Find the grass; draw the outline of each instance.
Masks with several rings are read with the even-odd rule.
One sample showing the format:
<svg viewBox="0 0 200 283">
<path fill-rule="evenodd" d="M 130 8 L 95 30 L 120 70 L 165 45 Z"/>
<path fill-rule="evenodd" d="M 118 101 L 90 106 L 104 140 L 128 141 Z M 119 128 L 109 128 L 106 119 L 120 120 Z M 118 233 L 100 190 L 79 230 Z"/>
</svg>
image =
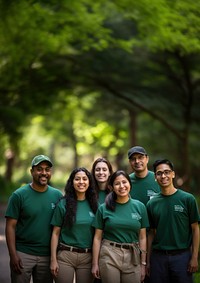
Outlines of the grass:
<svg viewBox="0 0 200 283">
<path fill-rule="evenodd" d="M 200 283 L 200 272 L 196 273 L 194 275 L 194 283 Z"/>
</svg>

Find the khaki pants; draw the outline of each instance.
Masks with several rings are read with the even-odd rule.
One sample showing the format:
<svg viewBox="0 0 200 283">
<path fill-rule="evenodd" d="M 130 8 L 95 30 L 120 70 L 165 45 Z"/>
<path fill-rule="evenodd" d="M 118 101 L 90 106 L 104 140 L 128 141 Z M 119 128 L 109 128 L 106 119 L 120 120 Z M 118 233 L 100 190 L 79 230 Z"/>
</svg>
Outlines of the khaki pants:
<svg viewBox="0 0 200 283">
<path fill-rule="evenodd" d="M 59 266 L 59 271 L 58 276 L 55 280 L 56 283 L 74 283 L 72 282 L 81 283 L 92 283 L 94 280 L 91 270 L 92 254 L 90 253 L 80 253 L 63 250 L 64 251 L 59 250 L 58 253 L 57 258 Z"/>
<path fill-rule="evenodd" d="M 100 252 L 99 266 L 102 283 L 108 283 L 112 282 L 117 283 L 141 283 L 140 278 L 141 278 L 140 259 L 140 253 L 136 249 L 135 253 L 132 248 L 128 249 L 120 248 L 110 245 L 110 241 L 103 240 L 102 246 Z"/>
<path fill-rule="evenodd" d="M 50 271 L 50 257 L 46 256 L 37 256 L 31 255 L 24 253 L 17 251 L 19 252 L 17 252 L 21 259 L 24 267 L 21 274 L 14 273 L 11 269 L 11 282 L 14 283 L 30 283 L 31 279 L 31 275 L 32 277 L 32 282 L 35 283 L 52 283 L 53 281 Z"/>
</svg>

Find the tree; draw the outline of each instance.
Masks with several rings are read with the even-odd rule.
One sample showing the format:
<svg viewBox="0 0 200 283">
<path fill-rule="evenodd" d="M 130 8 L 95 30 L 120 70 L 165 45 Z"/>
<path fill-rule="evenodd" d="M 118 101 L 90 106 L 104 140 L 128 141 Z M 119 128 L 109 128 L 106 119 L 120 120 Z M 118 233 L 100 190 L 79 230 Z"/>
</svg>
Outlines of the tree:
<svg viewBox="0 0 200 283">
<path fill-rule="evenodd" d="M 196 151 L 196 135 L 199 131 L 197 126 L 199 122 L 199 70 L 198 65 L 200 44 L 199 39 L 199 3 L 185 0 L 174 1 L 158 0 L 143 0 L 136 2 L 128 0 L 102 1 L 95 1 L 85 0 L 80 2 L 74 1 L 28 1 L 22 0 L 15 2 L 0 0 L 1 17 L 0 34 L 0 69 L 2 77 L 0 84 L 0 114 L 0 131 L 8 136 L 14 152 L 17 152 L 18 143 L 23 125 L 29 122 L 30 115 L 48 113 L 60 97 L 60 93 L 67 90 L 73 93 L 75 89 L 82 88 L 87 96 L 90 92 L 101 93 L 102 97 L 101 101 L 111 101 L 114 105 L 119 104 L 121 108 L 129 111 L 131 124 L 137 129 L 137 122 L 145 112 L 155 119 L 177 138 L 173 151 L 180 150 L 179 159 L 185 161 L 180 163 L 182 176 L 188 177 L 190 172 L 189 161 L 189 151 Z M 129 130 L 133 139 L 131 143 L 135 143 L 137 137 L 136 130 L 132 131 L 132 125 Z M 161 134 L 161 127 L 156 124 Z"/>
<path fill-rule="evenodd" d="M 189 138 L 197 131 L 197 126 L 200 120 L 198 99 L 200 75 L 199 68 L 199 52 L 200 48 L 199 33 L 199 3 L 191 3 L 191 1 L 160 1 L 154 0 L 150 5 L 149 1 L 140 1 L 140 3 L 134 3 L 131 1 L 115 1 L 116 5 L 116 10 L 110 14 L 111 15 L 106 23 L 113 32 L 113 47 L 99 52 L 95 50 L 86 54 L 81 54 L 76 60 L 82 63 L 77 63 L 76 74 L 82 72 L 79 78 L 86 86 L 99 90 L 106 95 L 115 96 L 115 102 L 118 99 L 123 100 L 130 113 L 134 112 L 134 116 L 137 115 L 138 110 L 147 113 L 157 120 L 176 137 L 177 141 L 174 147 L 174 152 L 178 150 L 177 158 L 177 162 L 180 167 L 180 174 L 184 182 L 188 185 L 191 171 L 189 155 L 193 148 Z"/>
<path fill-rule="evenodd" d="M 6 177 L 11 180 L 14 157 L 18 155 L 19 147 L 19 141 L 22 134 L 21 130 L 23 125 L 25 125 L 29 122 L 30 116 L 34 114 L 45 113 L 46 109 L 57 99 L 57 95 L 61 88 L 69 87 L 68 82 L 67 74 L 65 73 L 60 76 L 59 63 L 59 54 L 70 54 L 74 52 L 73 44 L 79 45 L 83 49 L 87 49 L 92 46 L 97 47 L 104 46 L 109 36 L 108 30 L 102 26 L 104 18 L 101 14 L 101 7 L 98 3 L 88 0 L 80 2 L 62 1 L 31 1 L 24 0 L 16 1 L 6 1 L 0 0 L 0 70 L 1 74 L 0 91 L 0 128 L 3 134 L 7 136 L 12 158 L 12 162 L 7 162 L 8 165 Z"/>
</svg>

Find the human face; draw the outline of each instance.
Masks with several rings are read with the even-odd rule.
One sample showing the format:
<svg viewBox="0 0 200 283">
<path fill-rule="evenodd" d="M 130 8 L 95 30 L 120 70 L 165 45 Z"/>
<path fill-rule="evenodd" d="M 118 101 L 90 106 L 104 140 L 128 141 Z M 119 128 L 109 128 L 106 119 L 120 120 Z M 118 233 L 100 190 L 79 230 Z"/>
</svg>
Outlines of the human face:
<svg viewBox="0 0 200 283">
<path fill-rule="evenodd" d="M 85 172 L 84 171 L 80 171 L 76 173 L 74 177 L 73 184 L 75 191 L 77 195 L 77 196 L 84 195 L 87 190 L 89 186 L 89 179 Z"/>
<path fill-rule="evenodd" d="M 122 175 L 117 176 L 113 183 L 113 190 L 116 194 L 117 196 L 117 200 L 123 199 L 127 199 L 129 198 L 129 194 L 131 187 L 129 182 L 127 178 Z"/>
<path fill-rule="evenodd" d="M 147 166 L 149 159 L 149 157 L 145 155 L 137 153 L 136 153 L 134 154 L 133 154 L 129 160 L 131 166 L 134 172 L 142 172 L 146 170 L 147 170 Z"/>
<path fill-rule="evenodd" d="M 168 164 L 161 164 L 156 167 L 155 177 L 158 183 L 161 187 L 166 187 L 170 186 L 173 182 L 173 178 L 175 177 L 175 173 L 170 167 Z"/>
<path fill-rule="evenodd" d="M 48 162 L 44 161 L 35 166 L 31 169 L 31 173 L 33 180 L 33 185 L 35 185 L 37 187 L 46 187 L 51 178 L 51 175 L 52 171 L 50 166 Z"/>
<path fill-rule="evenodd" d="M 107 182 L 110 175 L 109 169 L 107 164 L 104 162 L 98 162 L 95 167 L 94 174 L 95 174 L 95 178 L 98 183 L 105 183 Z"/>
</svg>

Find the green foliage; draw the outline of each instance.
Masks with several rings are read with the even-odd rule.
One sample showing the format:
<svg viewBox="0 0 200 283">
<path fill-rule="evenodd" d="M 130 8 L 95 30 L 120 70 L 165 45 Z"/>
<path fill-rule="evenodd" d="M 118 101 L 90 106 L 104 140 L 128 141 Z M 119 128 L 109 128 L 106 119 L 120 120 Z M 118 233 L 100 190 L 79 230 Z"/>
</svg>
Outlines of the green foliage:
<svg viewBox="0 0 200 283">
<path fill-rule="evenodd" d="M 0 178 L 0 186 L 2 189 L 1 188 L 1 193 L 0 202 L 3 203 L 8 201 L 8 199 L 12 192 L 20 186 L 20 183 L 18 182 L 14 183 L 16 182 L 9 182 L 5 181 L 5 180 L 1 175 Z"/>
<path fill-rule="evenodd" d="M 200 5 L 199 1 L 177 0 L 173 1 L 159 0 L 143 0 L 136 2 L 128 0 L 119 1 L 115 1 L 119 10 L 124 16 L 126 18 L 132 19 L 137 24 L 138 35 L 135 40 L 132 41 L 134 45 L 144 46 L 155 52 L 162 50 L 172 51 L 176 50 L 180 50 L 181 54 L 196 53 L 200 52 L 200 40 L 199 36 L 200 32 L 200 16 L 199 18 Z"/>
<path fill-rule="evenodd" d="M 101 3 L 94 3 L 90 0 L 86 1 L 47 1 L 27 1 L 23 0 L 12 2 L 0 0 L 0 71 L 1 75 L 0 90 L 0 129 L 10 138 L 10 144 L 13 149 L 17 150 L 18 146 L 18 141 L 21 136 L 21 127 L 28 123 L 30 115 L 44 113 L 48 108 L 57 98 L 57 93 L 64 84 L 66 85 L 66 73 L 59 74 L 60 67 L 59 54 L 65 55 L 74 53 L 75 49 L 73 45 L 79 46 L 79 51 L 93 47 L 101 48 L 106 46 L 106 42 L 109 38 L 109 31 L 101 25 L 105 17 L 101 12 Z"/>
<path fill-rule="evenodd" d="M 162 0 L 144 0 L 138 1 L 122 0 L 118 1 L 92 0 L 71 1 L 67 0 L 33 1 L 28 0 L 10 1 L 0 0 L 0 131 L 4 137 L 1 142 L 2 148 L 11 147 L 19 157 L 19 149 L 26 148 L 23 136 L 31 138 L 27 141 L 27 154 L 23 153 L 23 160 L 30 155 L 43 149 L 51 153 L 57 150 L 56 143 L 72 149 L 68 153 L 75 162 L 70 162 L 70 166 L 77 164 L 82 155 L 95 156 L 97 152 L 106 155 L 115 156 L 123 165 L 122 157 L 131 143 L 141 142 L 150 147 L 155 154 L 162 152 L 174 157 L 181 166 L 181 174 L 189 175 L 189 164 L 198 171 L 198 157 L 195 161 L 189 154 L 197 156 L 199 151 L 198 137 L 199 133 L 199 53 L 200 47 L 199 36 L 200 22 L 199 12 L 200 2 L 181 0 L 170 1 Z M 136 122 L 135 129 L 130 128 L 129 124 L 134 112 Z M 133 131 L 137 131 L 136 139 L 130 140 Z M 27 135 L 27 125 L 34 133 Z M 200 182 L 195 172 L 195 183 Z"/>
<path fill-rule="evenodd" d="M 194 274 L 194 283 L 198 283 L 200 280 L 200 272 L 198 272 Z"/>
</svg>

